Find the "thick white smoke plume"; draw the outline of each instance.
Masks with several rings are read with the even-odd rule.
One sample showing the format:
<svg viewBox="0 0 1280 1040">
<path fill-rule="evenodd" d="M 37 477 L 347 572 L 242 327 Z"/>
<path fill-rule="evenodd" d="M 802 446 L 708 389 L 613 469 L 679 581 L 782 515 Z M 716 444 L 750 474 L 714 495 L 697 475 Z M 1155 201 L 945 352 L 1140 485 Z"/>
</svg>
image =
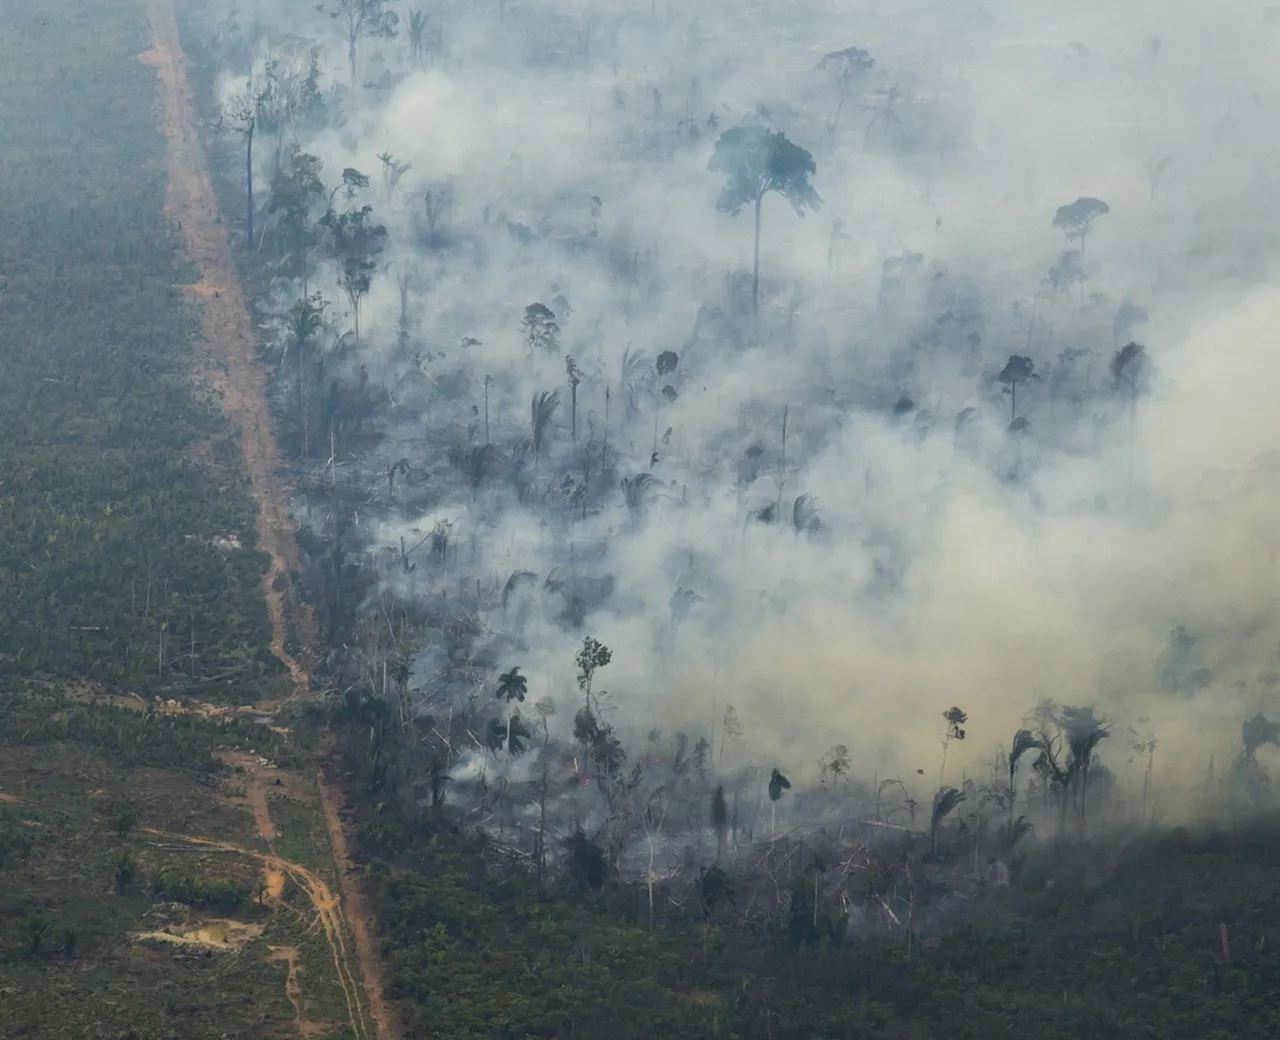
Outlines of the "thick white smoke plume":
<svg viewBox="0 0 1280 1040">
<path fill-rule="evenodd" d="M 405 2 L 396 39 L 361 39 L 353 91 L 341 23 L 303 2 L 203 6 L 202 19 L 242 61 L 223 77 L 228 96 L 271 57 L 318 47 L 329 125 L 297 124 L 279 136 L 320 159 L 326 189 L 350 166 L 370 177 L 357 196 L 390 231 L 342 378 L 380 388 L 377 446 L 338 451 L 332 469 L 370 489 L 357 537 L 379 561 L 381 587 L 414 596 L 477 596 L 495 671 L 521 665 L 532 696 L 557 702 L 552 728 L 566 734 L 579 699 L 572 658 L 587 632 L 614 650 L 600 677 L 615 726 L 639 745 L 653 727 L 723 740 L 723 711 L 732 704 L 744 732 L 723 744 L 725 766 L 779 766 L 808 780 L 831 745 L 847 744 L 856 774 L 936 777 L 947 707 L 969 712 L 967 741 L 950 749 L 947 780 L 981 771 L 1040 700 L 1093 705 L 1116 724 L 1099 754 L 1119 774 L 1132 769 L 1129 729 L 1158 736 L 1161 783 L 1186 787 L 1237 753 L 1242 719 L 1276 707 L 1280 524 L 1275 405 L 1280 295 L 1269 285 L 1276 253 L 1280 26 L 1254 5 L 1011 2 L 761 3 L 547 0 L 428 3 L 425 54 L 411 54 Z M 717 212 L 723 176 L 707 169 L 716 137 L 746 119 L 774 128 L 813 154 L 822 208 L 801 218 L 776 194 L 763 201 L 760 318 L 751 320 L 752 215 Z M 1107 203 L 1083 239 L 1067 239 L 1054 215 L 1079 197 Z M 1151 375 L 1133 395 L 1112 359 L 1132 339 L 1145 345 Z M 415 661 L 414 685 L 440 712 L 442 648 L 429 648 Z M 522 321 L 532 303 L 546 305 L 559 328 L 556 349 L 531 348 Z M 528 447 L 534 394 L 560 391 L 540 458 Z M 352 324 L 331 263 L 311 274 L 341 332 Z M 842 88 L 824 54 L 863 47 L 875 63 Z M 407 574 L 399 550 L 422 544 L 439 522 L 452 524 L 440 566 L 420 547 Z M 1037 374 L 1010 395 L 998 376 L 1012 354 L 1030 358 Z M 458 458 L 488 442 L 503 459 L 471 481 Z M 565 355 L 580 370 L 574 439 Z M 267 186 L 281 150 L 260 147 L 258 181 Z M 303 293 L 298 281 L 277 283 L 281 314 Z"/>
</svg>

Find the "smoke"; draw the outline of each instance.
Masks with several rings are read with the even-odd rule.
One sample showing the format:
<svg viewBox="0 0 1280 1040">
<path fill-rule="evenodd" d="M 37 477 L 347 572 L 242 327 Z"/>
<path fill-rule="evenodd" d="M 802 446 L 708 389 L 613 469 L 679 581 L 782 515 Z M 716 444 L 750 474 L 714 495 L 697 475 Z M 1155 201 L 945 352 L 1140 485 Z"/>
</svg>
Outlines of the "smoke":
<svg viewBox="0 0 1280 1040">
<path fill-rule="evenodd" d="M 614 650 L 602 676 L 613 723 L 636 740 L 652 729 L 714 735 L 731 703 L 745 730 L 722 752 L 730 766 L 774 766 L 810 782 L 832 744 L 848 745 L 856 774 L 935 775 L 951 704 L 969 712 L 968 740 L 948 752 L 948 779 L 981 772 L 1040 700 L 1092 705 L 1117 724 L 1102 759 L 1119 773 L 1129 769 L 1125 727 L 1148 727 L 1159 737 L 1158 782 L 1183 791 L 1237 751 L 1242 718 L 1273 707 L 1277 641 L 1276 350 L 1280 297 L 1266 285 L 1277 246 L 1273 175 L 1280 147 L 1266 130 L 1279 98 L 1271 26 L 1257 11 L 1160 4 L 916 3 L 623 5 L 506 2 L 431 6 L 442 45 L 418 63 L 401 39 L 361 41 L 361 89 L 351 91 L 339 25 L 306 4 L 260 3 L 248 25 L 209 3 L 202 18 L 260 63 L 286 31 L 316 40 L 331 120 L 287 135 L 322 161 L 326 186 L 351 166 L 371 177 L 361 197 L 392 234 L 361 316 L 361 347 L 343 371 L 389 391 L 375 418 L 380 440 L 342 453 L 343 477 L 375 493 L 356 530 L 381 563 L 380 588 L 423 599 L 479 583 L 500 667 L 521 664 L 536 698 L 553 697 L 562 736 L 578 703 L 572 656 L 588 631 Z M 720 179 L 706 168 L 716 135 L 750 117 L 813 152 L 823 209 L 802 219 L 774 194 L 763 203 L 761 321 L 750 320 L 751 217 L 716 212 Z M 1130 402 L 1108 368 L 1117 347 L 1138 337 L 1154 370 L 1149 392 Z M 825 52 L 856 44 L 877 62 L 845 97 L 818 64 Z M 461 476 L 448 451 L 487 441 L 518 479 Z M 399 555 L 447 519 L 454 556 L 406 575 Z M 1081 244 L 1053 226 L 1055 210 L 1083 196 L 1109 204 Z M 520 320 L 535 300 L 556 313 L 558 349 L 529 349 Z M 561 391 L 542 458 L 527 450 L 532 395 Z M 1040 377 L 1017 389 L 1018 430 L 997 376 L 1010 354 L 1030 356 Z M 413 677 L 427 701 L 441 702 L 441 649 L 421 653 Z M 1083 279 L 1055 289 L 1046 276 L 1064 251 L 1082 250 Z M 493 593 L 519 570 L 538 580 L 502 608 Z M 401 494 L 386 494 L 387 469 L 402 457 L 414 468 Z M 581 369 L 574 442 L 565 354 Z M 345 310 L 332 267 L 323 265 L 312 281 Z M 654 478 L 629 504 L 619 481 L 645 472 Z M 1138 304 L 1148 321 L 1114 325 L 1124 303 Z M 654 359 L 668 349 L 680 355 L 674 373 L 657 374 Z M 392 185 L 380 154 L 409 167 Z M 819 520 L 794 524 L 800 495 Z M 397 281 L 411 271 L 406 320 Z M 283 311 L 301 291 L 277 284 Z M 431 221 L 424 194 L 448 201 Z M 579 626 L 560 611 L 576 595 Z"/>
</svg>

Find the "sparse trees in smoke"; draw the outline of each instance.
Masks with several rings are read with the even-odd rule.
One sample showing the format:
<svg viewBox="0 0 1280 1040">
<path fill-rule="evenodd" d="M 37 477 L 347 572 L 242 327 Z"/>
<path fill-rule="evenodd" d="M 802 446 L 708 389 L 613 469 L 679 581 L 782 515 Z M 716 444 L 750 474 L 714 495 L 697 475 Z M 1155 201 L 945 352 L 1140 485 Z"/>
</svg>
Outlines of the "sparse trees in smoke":
<svg viewBox="0 0 1280 1040">
<path fill-rule="evenodd" d="M 1008 393 L 1011 399 L 1010 424 L 1017 420 L 1016 398 L 1018 387 L 1038 378 L 1033 361 L 1028 357 L 1020 355 L 1011 355 L 996 378 L 1003 386 L 1003 392 Z"/>
<path fill-rule="evenodd" d="M 1158 745 L 1158 741 L 1154 733 L 1150 729 L 1140 732 L 1130 726 L 1129 735 L 1134 756 L 1143 762 L 1143 778 L 1141 818 L 1144 823 L 1148 822 L 1152 785 L 1154 758 L 1154 753 Z M 1143 718 L 1138 720 L 1139 725 L 1149 725 L 1150 719 Z"/>
<path fill-rule="evenodd" d="M 848 746 L 839 744 L 830 749 L 819 761 L 821 782 L 825 788 L 829 779 L 833 789 L 838 793 L 844 778 L 848 775 L 851 765 L 851 758 Z"/>
<path fill-rule="evenodd" d="M 452 185 L 446 182 L 429 187 L 422 193 L 425 222 L 424 232 L 427 246 L 431 248 L 437 248 L 443 240 L 447 218 L 452 207 L 454 195 Z"/>
<path fill-rule="evenodd" d="M 327 229 L 329 252 L 339 265 L 339 283 L 351 304 L 354 336 L 357 346 L 360 338 L 360 313 L 363 300 L 370 290 L 378 258 L 385 249 L 389 233 L 386 227 L 372 221 L 373 207 L 367 204 L 339 214 L 330 208 L 320 223 Z M 343 173 L 343 185 L 348 199 L 352 199 L 357 190 L 368 185 L 368 178 L 350 167 Z"/>
<path fill-rule="evenodd" d="M 383 185 L 388 204 L 392 201 L 395 191 L 404 175 L 412 168 L 412 164 L 402 162 L 396 159 L 388 152 L 384 151 L 377 156 L 382 166 Z"/>
<path fill-rule="evenodd" d="M 411 323 L 409 312 L 411 294 L 419 285 L 422 275 L 421 265 L 413 260 L 406 262 L 395 261 L 387 266 L 388 271 L 395 269 L 399 295 L 399 313 L 397 321 L 397 344 L 403 349 L 408 345 Z"/>
<path fill-rule="evenodd" d="M 357 84 L 357 60 L 360 41 L 367 39 L 390 39 L 396 36 L 399 25 L 399 15 L 389 7 L 388 0 L 331 0 L 327 9 L 330 17 L 342 24 L 347 42 L 350 73 L 350 85 L 354 91 Z"/>
<path fill-rule="evenodd" d="M 539 302 L 535 302 L 526 306 L 521 323 L 524 334 L 526 346 L 531 356 L 540 350 L 553 353 L 558 351 L 560 328 L 556 320 L 556 316 L 549 307 Z"/>
<path fill-rule="evenodd" d="M 1126 301 L 1117 310 L 1112 321 L 1113 349 L 1120 349 L 1121 340 L 1127 338 L 1137 326 L 1148 324 L 1149 314 L 1144 308 L 1131 302 Z"/>
<path fill-rule="evenodd" d="M 709 169 L 725 174 L 726 182 L 718 197 L 717 210 L 734 216 L 750 205 L 754 210 L 754 234 L 752 294 L 752 314 L 758 316 L 759 288 L 759 259 L 762 203 L 767 194 L 775 192 L 790 202 L 798 215 L 803 216 L 806 209 L 817 210 L 823 201 L 809 181 L 817 168 L 810 153 L 792 142 L 783 134 L 759 125 L 741 125 L 722 132 L 716 143 Z"/>
<path fill-rule="evenodd" d="M 837 106 L 828 123 L 829 131 L 834 138 L 840 115 L 851 89 L 858 83 L 864 80 L 875 65 L 874 59 L 867 50 L 856 47 L 849 47 L 844 49 L 826 54 L 819 63 L 818 68 L 828 74 L 834 83 L 837 91 Z"/>
<path fill-rule="evenodd" d="M 1070 204 L 1059 207 L 1053 219 L 1053 226 L 1064 232 L 1067 241 L 1079 241 L 1079 259 L 1080 263 L 1079 280 L 1082 306 L 1084 273 L 1083 269 L 1087 236 L 1098 218 L 1110 212 L 1108 204 L 1097 198 L 1083 197 Z"/>
<path fill-rule="evenodd" d="M 419 9 L 411 12 L 406 25 L 406 33 L 409 45 L 411 58 L 415 62 L 421 62 L 434 44 L 434 26 L 427 12 Z"/>
<path fill-rule="evenodd" d="M 718 767 L 722 767 L 725 749 L 730 740 L 739 739 L 743 734 L 744 730 L 733 705 L 727 705 L 722 718 L 722 727 L 718 763 Z"/>
<path fill-rule="evenodd" d="M 1111 361 L 1110 368 L 1116 390 L 1127 401 L 1134 402 L 1145 390 L 1149 376 L 1149 361 L 1144 347 L 1136 342 L 1130 342 L 1116 352 Z"/>
</svg>

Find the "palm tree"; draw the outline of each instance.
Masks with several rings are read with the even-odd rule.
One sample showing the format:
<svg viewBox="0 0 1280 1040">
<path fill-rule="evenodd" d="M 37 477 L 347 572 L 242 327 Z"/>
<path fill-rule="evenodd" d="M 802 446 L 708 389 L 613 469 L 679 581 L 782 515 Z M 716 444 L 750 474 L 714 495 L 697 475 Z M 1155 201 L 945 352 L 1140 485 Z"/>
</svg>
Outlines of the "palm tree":
<svg viewBox="0 0 1280 1040">
<path fill-rule="evenodd" d="M 1044 743 L 1038 739 L 1027 729 L 1020 729 L 1014 735 L 1008 760 L 1009 778 L 1009 803 L 1008 808 L 1010 829 L 1013 824 L 1016 799 L 1016 771 L 1019 760 L 1027 752 L 1034 749 L 1044 749 Z"/>
<path fill-rule="evenodd" d="M 1080 828 L 1083 835 L 1086 824 L 1088 776 L 1094 752 L 1098 744 L 1109 735 L 1111 724 L 1095 714 L 1093 708 L 1087 707 L 1063 707 L 1060 723 L 1065 731 L 1071 758 L 1069 766 L 1073 774 L 1079 776 L 1079 798 Z"/>
<path fill-rule="evenodd" d="M 560 399 L 559 389 L 550 392 L 542 391 L 534 395 L 531 405 L 531 414 L 532 436 L 535 458 L 540 456 L 545 437 L 546 431 L 558 407 Z"/>
<path fill-rule="evenodd" d="M 309 454 L 309 434 L 307 392 L 307 368 L 306 347 L 319 333 L 323 327 L 326 302 L 319 292 L 302 298 L 290 309 L 288 328 L 290 339 L 298 354 L 300 424 L 302 428 L 302 453 L 305 459 Z"/>
<path fill-rule="evenodd" d="M 815 532 L 820 529 L 821 523 L 816 503 L 812 496 L 806 493 L 799 496 L 794 500 L 792 512 L 792 523 L 797 539 L 801 534 Z"/>
<path fill-rule="evenodd" d="M 936 857 L 938 848 L 938 838 L 940 827 L 945 818 L 959 806 L 966 798 L 966 794 L 951 786 L 944 786 L 937 791 L 934 799 L 930 825 L 931 844 L 932 852 Z"/>
<path fill-rule="evenodd" d="M 499 699 L 503 699 L 507 702 L 508 710 L 506 737 L 506 744 L 509 751 L 511 750 L 512 719 L 514 714 L 512 707 L 512 701 L 524 702 L 528 691 L 527 677 L 520 674 L 519 666 L 513 666 L 510 670 L 500 675 L 494 695 Z"/>
<path fill-rule="evenodd" d="M 409 15 L 407 35 L 412 58 L 416 61 L 420 61 L 424 55 L 427 43 L 428 21 L 428 16 L 424 11 L 416 10 Z"/>
<path fill-rule="evenodd" d="M 645 503 L 648 491 L 656 484 L 656 479 L 649 473 L 641 473 L 631 477 L 622 479 L 621 484 L 628 509 L 637 510 Z"/>
</svg>

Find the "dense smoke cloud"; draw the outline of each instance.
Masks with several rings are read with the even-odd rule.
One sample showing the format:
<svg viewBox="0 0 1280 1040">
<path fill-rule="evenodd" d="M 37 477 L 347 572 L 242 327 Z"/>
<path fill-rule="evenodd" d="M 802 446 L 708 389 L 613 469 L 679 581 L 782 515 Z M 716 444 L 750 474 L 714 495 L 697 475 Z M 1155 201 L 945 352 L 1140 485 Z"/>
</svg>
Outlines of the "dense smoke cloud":
<svg viewBox="0 0 1280 1040">
<path fill-rule="evenodd" d="M 1273 387 L 1280 297 L 1267 286 L 1276 247 L 1274 180 L 1280 146 L 1267 131 L 1277 102 L 1276 26 L 1261 10 L 1160 3 L 1062 5 L 1013 3 L 611 5 L 496 2 L 428 6 L 442 42 L 428 60 L 411 61 L 405 39 L 361 41 L 359 91 L 347 85 L 346 42 L 315 6 L 260 3 L 234 21 L 214 4 L 204 17 L 261 63 L 289 31 L 320 41 L 324 88 L 339 125 L 295 132 L 298 146 L 320 158 L 327 186 L 352 166 L 371 178 L 363 195 L 391 236 L 361 317 L 361 345 L 347 367 L 390 393 L 379 447 L 342 468 L 381 494 L 358 528 L 389 589 L 426 597 L 435 579 L 401 573 L 397 553 L 447 519 L 458 555 L 447 582 L 500 588 L 515 571 L 613 582 L 579 629 L 512 604 L 484 612 L 488 630 L 509 635 L 497 666 L 523 665 L 535 698 L 553 696 L 564 734 L 577 704 L 572 656 L 588 631 L 615 652 L 603 679 L 620 730 L 714 733 L 731 703 L 746 731 L 725 753 L 729 764 L 781 765 L 808 780 L 831 744 L 848 744 L 857 774 L 935 774 L 949 705 L 969 712 L 969 739 L 950 759 L 953 775 L 981 770 L 1039 700 L 1094 705 L 1118 724 L 1103 759 L 1123 773 L 1130 726 L 1158 734 L 1162 780 L 1188 786 L 1236 753 L 1242 718 L 1275 707 L 1279 515 Z M 750 321 L 751 216 L 716 212 L 723 178 L 707 169 L 715 137 L 745 119 L 763 122 L 813 153 L 823 208 L 800 219 L 777 195 L 764 200 L 760 328 Z M 530 435 L 530 401 L 538 391 L 561 391 L 545 455 L 525 467 L 532 493 L 449 474 L 448 448 L 478 443 L 487 376 L 489 439 L 507 447 Z M 1107 202 L 1083 244 L 1083 283 L 1073 278 L 1056 212 L 1079 197 Z M 556 489 L 606 437 L 617 464 L 583 511 Z M 1134 337 L 1145 344 L 1152 376 L 1132 401 L 1109 368 L 1116 350 Z M 822 55 L 851 45 L 867 49 L 876 64 L 840 98 Z M 534 301 L 555 312 L 560 349 L 530 351 L 520 322 Z M 1017 390 L 1018 429 L 997 376 L 1011 354 L 1031 357 L 1039 376 Z M 572 443 L 565 353 L 580 367 L 577 443 Z M 429 700 L 441 655 L 430 648 L 415 662 L 415 679 Z M 385 473 L 405 457 L 413 490 L 388 503 Z M 653 473 L 631 508 L 618 480 Z M 344 310 L 331 268 L 311 280 Z M 668 349 L 680 355 L 675 372 L 658 377 L 654 359 Z M 408 335 L 402 335 L 399 278 L 409 278 Z M 432 228 L 423 193 L 450 200 Z M 409 166 L 390 186 L 381 153 Z M 244 62 L 223 77 L 229 95 L 250 71 Z M 269 180 L 274 152 L 264 148 L 258 177 Z M 281 312 L 301 293 L 296 285 L 280 291 Z M 802 495 L 819 523 L 795 514 Z"/>
</svg>

